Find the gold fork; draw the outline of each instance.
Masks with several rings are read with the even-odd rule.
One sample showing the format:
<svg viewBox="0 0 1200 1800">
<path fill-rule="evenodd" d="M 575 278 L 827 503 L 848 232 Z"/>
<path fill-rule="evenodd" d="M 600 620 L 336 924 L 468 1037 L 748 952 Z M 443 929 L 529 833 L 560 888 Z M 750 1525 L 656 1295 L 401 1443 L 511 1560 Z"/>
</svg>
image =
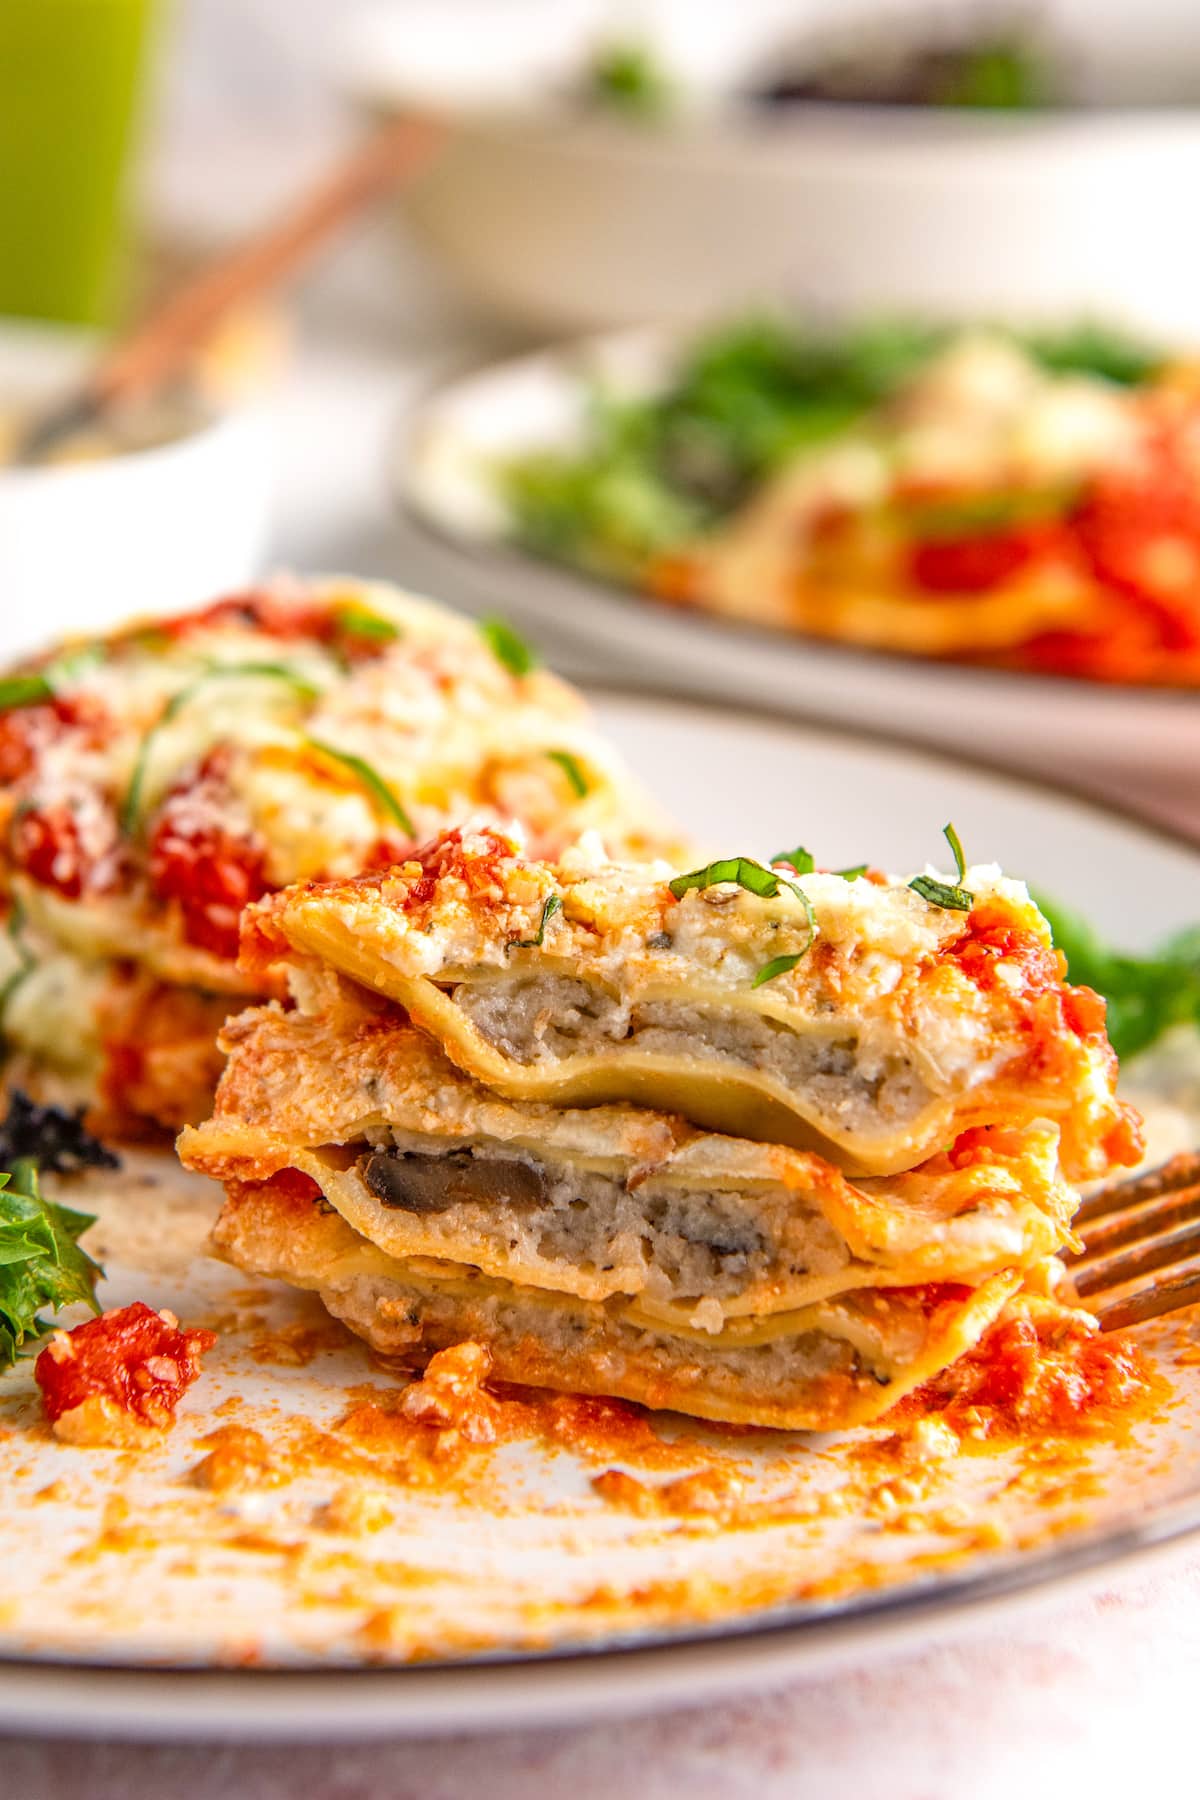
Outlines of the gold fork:
<svg viewBox="0 0 1200 1800">
<path fill-rule="evenodd" d="M 1084 1247 L 1064 1258 L 1081 1302 L 1093 1312 L 1105 1332 L 1132 1325 L 1200 1302 L 1200 1152 L 1179 1153 L 1160 1167 L 1100 1189 L 1084 1200 L 1072 1223 Z"/>
</svg>

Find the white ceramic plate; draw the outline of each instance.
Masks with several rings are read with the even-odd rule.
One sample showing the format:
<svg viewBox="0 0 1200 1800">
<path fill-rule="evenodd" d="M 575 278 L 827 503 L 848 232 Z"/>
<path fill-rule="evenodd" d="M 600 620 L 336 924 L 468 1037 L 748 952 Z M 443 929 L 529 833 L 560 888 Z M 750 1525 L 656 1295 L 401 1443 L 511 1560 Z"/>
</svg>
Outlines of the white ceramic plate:
<svg viewBox="0 0 1200 1800">
<path fill-rule="evenodd" d="M 940 746 L 968 749 L 1035 774 L 1056 773 L 1102 796 L 1126 799 L 1152 815 L 1200 831 L 1200 795 L 1189 773 L 1200 765 L 1200 700 L 1197 696 L 965 668 L 852 649 L 685 612 L 538 560 L 507 543 L 506 518 L 489 473 L 499 457 L 536 445 L 571 442 L 582 426 L 583 377 L 598 375 L 628 391 L 652 386 L 671 356 L 671 334 L 644 331 L 608 336 L 515 359 L 453 381 L 418 406 L 398 453 L 394 480 L 406 512 L 438 540 L 448 565 L 486 574 L 489 608 L 505 612 L 579 663 L 591 663 L 597 676 L 630 683 L 649 682 L 681 692 L 889 731 Z"/>
<path fill-rule="evenodd" d="M 410 1441 L 337 1422 L 350 1405 L 387 1406 L 397 1386 L 355 1343 L 325 1331 L 305 1299 L 224 1269 L 201 1254 L 216 1195 L 162 1158 L 144 1157 L 89 1183 L 111 1304 L 140 1297 L 221 1332 L 171 1437 L 138 1455 L 64 1447 L 45 1435 L 27 1366 L 0 1383 L 0 1726 L 151 1736 L 327 1737 L 448 1731 L 652 1706 L 752 1685 L 938 1633 L 962 1615 L 1091 1571 L 1200 1527 L 1200 1381 L 1187 1326 L 1155 1347 L 1184 1402 L 1137 1429 L 1131 1442 L 1094 1446 L 1064 1472 L 1020 1451 L 937 1460 L 923 1474 L 917 1533 L 890 1529 L 861 1432 L 838 1442 L 771 1433 L 728 1435 L 677 1422 L 655 1425 L 670 1447 L 553 1442 L 531 1434 L 470 1455 L 457 1486 L 426 1482 Z M 953 817 L 973 858 L 994 857 L 1088 911 L 1102 929 L 1134 948 L 1194 919 L 1200 900 L 1200 853 L 1083 802 L 904 747 L 674 702 L 608 696 L 599 705 L 603 724 L 689 827 L 726 850 L 761 855 L 799 837 L 834 866 L 870 857 L 901 868 L 938 856 L 941 823 Z M 731 1523 L 680 1505 L 646 1517 L 600 1497 L 591 1478 L 615 1464 L 653 1485 L 688 1470 L 734 1467 L 770 1517 L 738 1507 Z M 261 1429 L 271 1459 L 266 1480 L 214 1491 L 193 1478 L 218 1429 Z M 1191 1127 L 1178 1107 L 1164 1106 L 1157 1121 L 1167 1143 L 1183 1142 Z M 375 1514 L 354 1518 L 364 1486 Z M 853 1493 L 848 1510 L 820 1497 Z M 418 1666 L 380 1666 L 418 1653 Z M 655 1610 L 664 1583 L 676 1600 Z"/>
</svg>

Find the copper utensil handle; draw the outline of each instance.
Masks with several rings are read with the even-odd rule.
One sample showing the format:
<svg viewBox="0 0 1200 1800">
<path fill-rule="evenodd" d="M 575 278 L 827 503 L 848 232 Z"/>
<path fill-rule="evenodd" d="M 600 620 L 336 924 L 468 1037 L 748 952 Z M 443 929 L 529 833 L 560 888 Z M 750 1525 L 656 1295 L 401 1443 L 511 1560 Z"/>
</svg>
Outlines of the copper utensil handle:
<svg viewBox="0 0 1200 1800">
<path fill-rule="evenodd" d="M 277 223 L 204 268 L 132 332 L 103 354 L 84 384 L 84 393 L 100 408 L 150 390 L 171 373 L 234 305 L 269 290 L 316 252 L 330 234 L 422 162 L 438 136 L 434 121 L 414 115 L 390 119 L 357 147 L 347 160 Z"/>
</svg>

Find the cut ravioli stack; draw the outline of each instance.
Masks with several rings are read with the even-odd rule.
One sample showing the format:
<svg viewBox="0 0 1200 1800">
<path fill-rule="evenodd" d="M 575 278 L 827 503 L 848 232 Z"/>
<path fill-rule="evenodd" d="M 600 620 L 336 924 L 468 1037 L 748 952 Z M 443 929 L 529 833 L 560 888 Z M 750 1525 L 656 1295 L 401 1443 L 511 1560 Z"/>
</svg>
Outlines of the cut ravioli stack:
<svg viewBox="0 0 1200 1800">
<path fill-rule="evenodd" d="M 221 1064 L 214 1039 L 234 997 L 270 992 L 269 982 L 237 966 L 238 917 L 245 903 L 301 879 L 352 874 L 397 858 L 434 832 L 471 816 L 519 819 L 540 851 L 552 854 L 593 826 L 634 854 L 661 848 L 665 827 L 593 726 L 581 697 L 540 667 L 506 627 L 483 627 L 391 589 L 342 581 L 287 583 L 224 599 L 199 612 L 143 622 L 30 660 L 0 682 L 0 885 L 9 907 L 0 978 L 10 1079 L 45 1086 L 49 1075 L 103 1111 L 105 1129 L 120 1133 L 148 1124 L 173 1130 L 208 1113 Z"/>
<path fill-rule="evenodd" d="M 413 1362 L 466 1337 L 486 1343 L 498 1374 L 515 1381 L 627 1398 L 723 1421 L 824 1429 L 873 1419 L 970 1349 L 1068 1238 L 1077 1182 L 1137 1158 L 1138 1126 L 1114 1096 L 1115 1065 L 1096 996 L 1066 987 L 1045 923 L 1020 885 L 981 868 L 962 886 L 816 874 L 735 859 L 681 875 L 661 864 L 613 864 L 583 844 L 553 863 L 528 858 L 512 837 L 484 828 L 445 834 L 413 860 L 359 879 L 293 888 L 251 907 L 243 924 L 243 967 L 257 981 L 288 977 L 293 1007 L 270 1003 L 231 1021 L 215 1117 L 181 1139 L 182 1159 L 228 1187 L 216 1242 L 235 1264 L 317 1290 L 329 1308 L 383 1353 Z"/>
</svg>

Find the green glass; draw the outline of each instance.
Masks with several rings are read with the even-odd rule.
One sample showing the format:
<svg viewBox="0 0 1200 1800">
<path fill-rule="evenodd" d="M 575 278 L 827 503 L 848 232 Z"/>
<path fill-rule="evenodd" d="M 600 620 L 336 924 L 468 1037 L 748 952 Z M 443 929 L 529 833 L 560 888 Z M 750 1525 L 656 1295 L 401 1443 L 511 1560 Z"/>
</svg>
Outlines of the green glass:
<svg viewBox="0 0 1200 1800">
<path fill-rule="evenodd" d="M 97 324 L 108 320 L 117 301 L 125 241 L 125 205 L 127 180 L 157 0 L 0 0 L 0 314 Z"/>
</svg>

